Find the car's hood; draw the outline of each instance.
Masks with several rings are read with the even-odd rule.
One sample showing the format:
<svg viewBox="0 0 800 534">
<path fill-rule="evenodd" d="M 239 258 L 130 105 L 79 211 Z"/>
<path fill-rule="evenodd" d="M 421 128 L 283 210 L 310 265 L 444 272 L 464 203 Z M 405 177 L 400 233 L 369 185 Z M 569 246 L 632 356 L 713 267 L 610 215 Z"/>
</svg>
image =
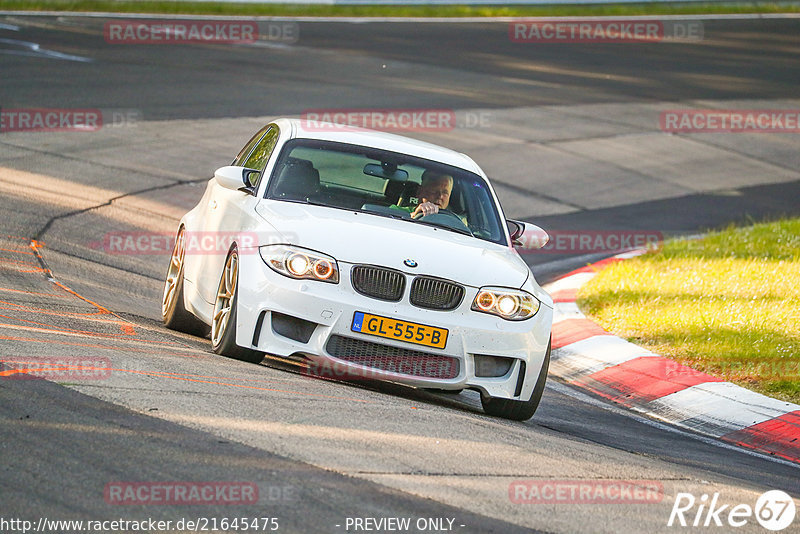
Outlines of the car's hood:
<svg viewBox="0 0 800 534">
<path fill-rule="evenodd" d="M 340 262 L 380 265 L 411 274 L 424 274 L 453 280 L 474 287 L 493 285 L 520 288 L 530 274 L 528 267 L 513 249 L 440 228 L 354 211 L 281 201 L 262 200 L 255 210 L 285 238 L 285 242 L 328 254 Z M 416 269 L 403 264 L 406 259 L 417 263 Z"/>
</svg>

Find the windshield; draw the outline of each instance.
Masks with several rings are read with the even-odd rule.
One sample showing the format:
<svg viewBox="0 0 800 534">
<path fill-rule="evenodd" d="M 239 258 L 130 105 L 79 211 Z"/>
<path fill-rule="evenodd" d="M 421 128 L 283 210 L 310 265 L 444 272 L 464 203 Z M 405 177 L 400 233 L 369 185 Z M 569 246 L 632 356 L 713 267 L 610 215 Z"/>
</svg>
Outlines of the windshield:
<svg viewBox="0 0 800 534">
<path fill-rule="evenodd" d="M 297 139 L 287 142 L 273 171 L 266 198 L 288 201 L 300 202 L 371 213 L 376 215 L 406 220 L 411 223 L 432 225 L 506 246 L 500 215 L 485 180 L 479 176 L 466 170 L 411 156 L 367 147 L 318 140 Z"/>
</svg>

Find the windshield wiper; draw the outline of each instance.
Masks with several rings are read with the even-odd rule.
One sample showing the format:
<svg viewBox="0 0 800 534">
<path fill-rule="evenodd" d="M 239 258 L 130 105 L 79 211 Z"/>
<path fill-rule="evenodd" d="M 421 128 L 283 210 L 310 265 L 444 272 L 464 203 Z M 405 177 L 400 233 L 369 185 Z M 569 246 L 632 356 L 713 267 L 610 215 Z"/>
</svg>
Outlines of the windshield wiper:
<svg viewBox="0 0 800 534">
<path fill-rule="evenodd" d="M 284 202 L 288 202 L 302 204 L 319 206 L 328 207 L 337 207 L 333 206 L 319 202 L 307 199 L 282 198 L 268 197 L 269 200 L 275 200 Z"/>
</svg>

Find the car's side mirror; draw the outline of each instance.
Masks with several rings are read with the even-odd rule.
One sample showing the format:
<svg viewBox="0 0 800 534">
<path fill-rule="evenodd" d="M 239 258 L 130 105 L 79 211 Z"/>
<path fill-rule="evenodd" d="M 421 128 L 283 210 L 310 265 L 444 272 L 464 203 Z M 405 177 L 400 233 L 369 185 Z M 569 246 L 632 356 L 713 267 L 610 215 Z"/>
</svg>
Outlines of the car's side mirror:
<svg viewBox="0 0 800 534">
<path fill-rule="evenodd" d="M 525 228 L 525 223 L 518 221 L 509 219 L 506 221 L 509 232 L 512 244 L 512 246 L 521 246 L 522 244 L 520 238 L 524 232 Z"/>
<path fill-rule="evenodd" d="M 543 229 L 536 225 L 530 224 L 526 226 L 526 233 L 527 239 L 526 248 L 533 250 L 545 247 L 550 240 L 549 234 Z"/>
<path fill-rule="evenodd" d="M 541 249 L 548 243 L 550 238 L 547 232 L 537 225 L 529 224 L 519 221 L 508 219 L 507 224 L 512 243 L 512 246 L 519 247 L 524 246 L 528 249 Z M 527 234 L 528 239 L 523 243 L 522 238 L 523 234 Z"/>
<path fill-rule="evenodd" d="M 251 194 L 255 194 L 256 181 L 260 171 L 243 167 L 235 166 L 227 166 L 219 168 L 215 172 L 214 177 L 218 184 L 227 189 L 243 191 Z"/>
</svg>

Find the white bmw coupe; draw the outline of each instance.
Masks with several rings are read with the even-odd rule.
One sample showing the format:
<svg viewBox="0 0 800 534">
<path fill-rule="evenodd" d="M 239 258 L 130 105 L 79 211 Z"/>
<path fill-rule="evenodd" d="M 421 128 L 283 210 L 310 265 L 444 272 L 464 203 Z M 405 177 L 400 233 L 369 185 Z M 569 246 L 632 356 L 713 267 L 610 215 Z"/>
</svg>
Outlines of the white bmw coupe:
<svg viewBox="0 0 800 534">
<path fill-rule="evenodd" d="M 265 354 L 285 358 L 301 358 L 320 375 L 347 379 L 368 378 L 445 391 L 478 390 L 486 413 L 520 421 L 532 417 L 543 393 L 549 365 L 553 305 L 513 246 L 526 227 L 523 223 L 506 219 L 485 173 L 467 156 L 444 148 L 391 134 L 324 123 L 279 118 L 259 131 L 243 148 L 231 165 L 217 169 L 198 205 L 181 218 L 161 303 L 166 327 L 210 337 L 216 353 L 259 363 Z"/>
</svg>

